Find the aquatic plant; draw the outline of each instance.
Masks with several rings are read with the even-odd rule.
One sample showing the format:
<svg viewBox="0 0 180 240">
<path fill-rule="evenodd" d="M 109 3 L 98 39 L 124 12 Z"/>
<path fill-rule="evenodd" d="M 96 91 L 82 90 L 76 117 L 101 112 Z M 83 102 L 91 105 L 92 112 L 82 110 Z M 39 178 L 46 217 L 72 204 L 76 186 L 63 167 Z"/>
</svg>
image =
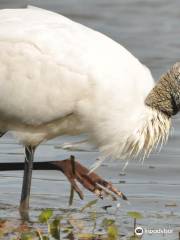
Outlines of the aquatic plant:
<svg viewBox="0 0 180 240">
<path fill-rule="evenodd" d="M 36 222 L 32 224 L 28 223 L 24 223 L 17 226 L 10 224 L 10 221 L 0 220 L 0 239 L 17 240 L 61 240 L 65 239 L 72 240 L 117 240 L 121 239 L 120 228 L 117 223 L 117 209 L 120 207 L 117 207 L 116 212 L 113 216 L 108 214 L 108 211 L 106 214 L 100 215 L 96 210 L 98 200 L 92 200 L 80 209 L 76 214 L 71 211 L 66 212 L 63 214 L 58 215 L 51 209 L 44 209 L 39 215 Z M 143 216 L 138 212 L 128 212 L 127 215 L 133 219 L 133 224 L 134 232 L 137 225 L 137 219 L 141 219 Z M 141 239 L 134 234 L 126 238 L 129 240 L 137 240 Z M 101 208 L 107 211 L 106 205 Z M 85 218 L 80 219 L 85 214 Z M 108 204 L 108 209 L 110 206 Z M 88 229 L 87 226 L 87 222 L 88 224 Z"/>
</svg>

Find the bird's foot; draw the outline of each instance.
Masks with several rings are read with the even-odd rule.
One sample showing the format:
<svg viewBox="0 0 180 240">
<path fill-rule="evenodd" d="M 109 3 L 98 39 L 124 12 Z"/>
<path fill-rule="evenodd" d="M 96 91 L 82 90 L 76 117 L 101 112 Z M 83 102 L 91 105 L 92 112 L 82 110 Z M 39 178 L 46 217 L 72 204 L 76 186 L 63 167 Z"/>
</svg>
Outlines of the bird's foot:
<svg viewBox="0 0 180 240">
<path fill-rule="evenodd" d="M 76 191 L 81 199 L 83 199 L 83 193 L 78 186 L 77 183 L 78 182 L 82 185 L 88 190 L 92 192 L 102 199 L 105 197 L 103 196 L 109 195 L 114 199 L 112 200 L 117 200 L 117 197 L 121 197 L 122 199 L 127 200 L 127 197 L 120 191 L 113 186 L 111 182 L 107 182 L 107 181 L 103 179 L 95 173 L 94 172 L 90 172 L 87 168 L 80 164 L 79 162 L 75 161 L 73 156 L 72 155 L 70 159 L 69 159 L 58 161 L 54 161 L 50 163 L 54 165 L 55 169 L 62 171 L 68 179 L 71 184 L 72 188 Z"/>
</svg>

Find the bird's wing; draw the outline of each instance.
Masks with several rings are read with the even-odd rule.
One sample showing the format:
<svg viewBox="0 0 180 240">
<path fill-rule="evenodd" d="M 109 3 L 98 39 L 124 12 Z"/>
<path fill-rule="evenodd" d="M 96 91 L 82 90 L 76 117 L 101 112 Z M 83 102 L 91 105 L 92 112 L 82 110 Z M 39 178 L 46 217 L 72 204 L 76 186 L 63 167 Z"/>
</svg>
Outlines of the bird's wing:
<svg viewBox="0 0 180 240">
<path fill-rule="evenodd" d="M 54 13 L 45 10 L 23 9 L 18 9 L 14 10 L 0 10 L 0 23 L 1 25 L 0 34 L 0 107 L 1 119 L 13 118 L 28 124 L 39 124 L 63 117 L 71 113 L 75 110 L 75 106 L 78 100 L 84 96 L 88 87 L 87 75 L 84 64 L 82 60 L 83 51 L 73 39 L 73 29 L 76 24 L 64 17 Z"/>
<path fill-rule="evenodd" d="M 1 25 L 0 34 L 0 108 L 1 118 L 5 119 L 9 117 L 22 121 L 26 123 L 39 124 L 63 117 L 72 112 L 78 112 L 81 116 L 86 115 L 86 119 L 91 114 L 94 106 L 94 111 L 99 112 L 105 107 L 108 98 L 108 107 L 111 108 L 118 101 L 122 107 L 127 102 L 134 103 L 134 99 L 142 102 L 153 85 L 153 80 L 150 74 L 135 57 L 119 44 L 104 35 L 72 21 L 65 17 L 55 13 L 44 10 L 43 9 L 9 9 L 0 11 L 0 23 Z M 145 77 L 149 78 L 145 84 L 141 81 Z"/>
</svg>

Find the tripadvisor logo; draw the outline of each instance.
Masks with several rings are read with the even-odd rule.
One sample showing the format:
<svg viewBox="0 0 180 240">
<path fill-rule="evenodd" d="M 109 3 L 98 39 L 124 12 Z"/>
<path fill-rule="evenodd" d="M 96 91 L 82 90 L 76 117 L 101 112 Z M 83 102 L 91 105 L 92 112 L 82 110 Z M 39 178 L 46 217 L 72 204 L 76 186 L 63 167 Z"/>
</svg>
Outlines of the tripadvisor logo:
<svg viewBox="0 0 180 240">
<path fill-rule="evenodd" d="M 139 226 L 135 228 L 135 234 L 138 236 L 142 236 L 144 232 L 143 228 Z"/>
<path fill-rule="evenodd" d="M 144 230 L 142 227 L 138 226 L 137 228 L 136 226 L 134 233 L 135 231 L 136 236 L 142 236 L 144 234 L 171 234 L 173 233 L 173 229 L 168 229 L 164 228 L 160 229 L 162 228 L 156 229 L 148 229 L 144 228 Z"/>
</svg>

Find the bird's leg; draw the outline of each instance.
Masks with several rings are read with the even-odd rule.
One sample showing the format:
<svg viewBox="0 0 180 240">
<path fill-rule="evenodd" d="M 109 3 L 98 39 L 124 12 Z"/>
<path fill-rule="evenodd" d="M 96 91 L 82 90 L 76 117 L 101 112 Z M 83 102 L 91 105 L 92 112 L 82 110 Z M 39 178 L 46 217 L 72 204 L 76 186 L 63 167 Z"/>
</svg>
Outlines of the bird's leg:
<svg viewBox="0 0 180 240">
<path fill-rule="evenodd" d="M 21 196 L 20 207 L 19 209 L 21 216 L 25 217 L 24 216 L 28 215 L 29 206 L 29 202 L 31 186 L 32 173 L 33 165 L 33 161 L 34 157 L 35 147 L 30 146 L 26 146 L 25 149 L 25 154 L 24 171 L 23 182 Z"/>
<path fill-rule="evenodd" d="M 35 170 L 57 170 L 63 172 L 64 174 L 68 179 L 70 183 L 73 188 L 78 194 L 81 199 L 83 199 L 83 195 L 82 191 L 78 188 L 77 182 L 78 182 L 90 191 L 96 194 L 99 198 L 103 198 L 104 195 L 111 195 L 115 201 L 117 197 L 121 197 L 125 200 L 127 200 L 126 196 L 120 191 L 114 187 L 111 183 L 103 179 L 95 173 L 93 172 L 90 173 L 88 169 L 82 165 L 77 161 L 72 160 L 73 156 L 72 155 L 70 159 L 61 160 L 57 161 L 35 162 L 34 161 L 33 168 Z M 0 171 L 6 171 L 23 170 L 24 168 L 24 163 L 18 162 L 20 163 L 0 163 Z M 22 191 L 22 200 L 26 198 L 25 205 L 23 200 L 22 202 L 22 209 L 28 209 L 29 203 L 29 197 L 27 197 L 28 193 L 27 195 L 26 188 L 24 191 L 25 185 L 25 178 L 23 184 L 24 187 Z M 30 185 L 28 185 L 29 189 L 30 192 Z M 32 169 L 32 164 L 31 166 L 31 171 Z M 33 158 L 33 155 L 30 157 Z M 27 174 L 24 175 L 27 176 Z M 33 152 L 34 154 L 34 149 Z"/>
<path fill-rule="evenodd" d="M 0 132 L 0 137 L 1 137 L 7 133 L 5 132 Z"/>
<path fill-rule="evenodd" d="M 56 170 L 59 170 L 63 172 L 66 177 L 67 177 L 73 188 L 78 194 L 81 199 L 83 199 L 83 194 L 81 190 L 79 188 L 76 182 L 78 182 L 84 186 L 85 188 L 94 193 L 100 198 L 103 198 L 104 195 L 110 195 L 112 196 L 114 200 L 116 200 L 116 196 L 121 197 L 125 200 L 127 200 L 126 196 L 120 191 L 113 186 L 112 183 L 108 182 L 93 172 L 90 173 L 89 170 L 78 162 L 74 160 L 72 165 L 72 155 L 70 159 L 69 159 L 58 161 L 52 161 L 48 163 L 53 166 L 54 166 Z"/>
</svg>

